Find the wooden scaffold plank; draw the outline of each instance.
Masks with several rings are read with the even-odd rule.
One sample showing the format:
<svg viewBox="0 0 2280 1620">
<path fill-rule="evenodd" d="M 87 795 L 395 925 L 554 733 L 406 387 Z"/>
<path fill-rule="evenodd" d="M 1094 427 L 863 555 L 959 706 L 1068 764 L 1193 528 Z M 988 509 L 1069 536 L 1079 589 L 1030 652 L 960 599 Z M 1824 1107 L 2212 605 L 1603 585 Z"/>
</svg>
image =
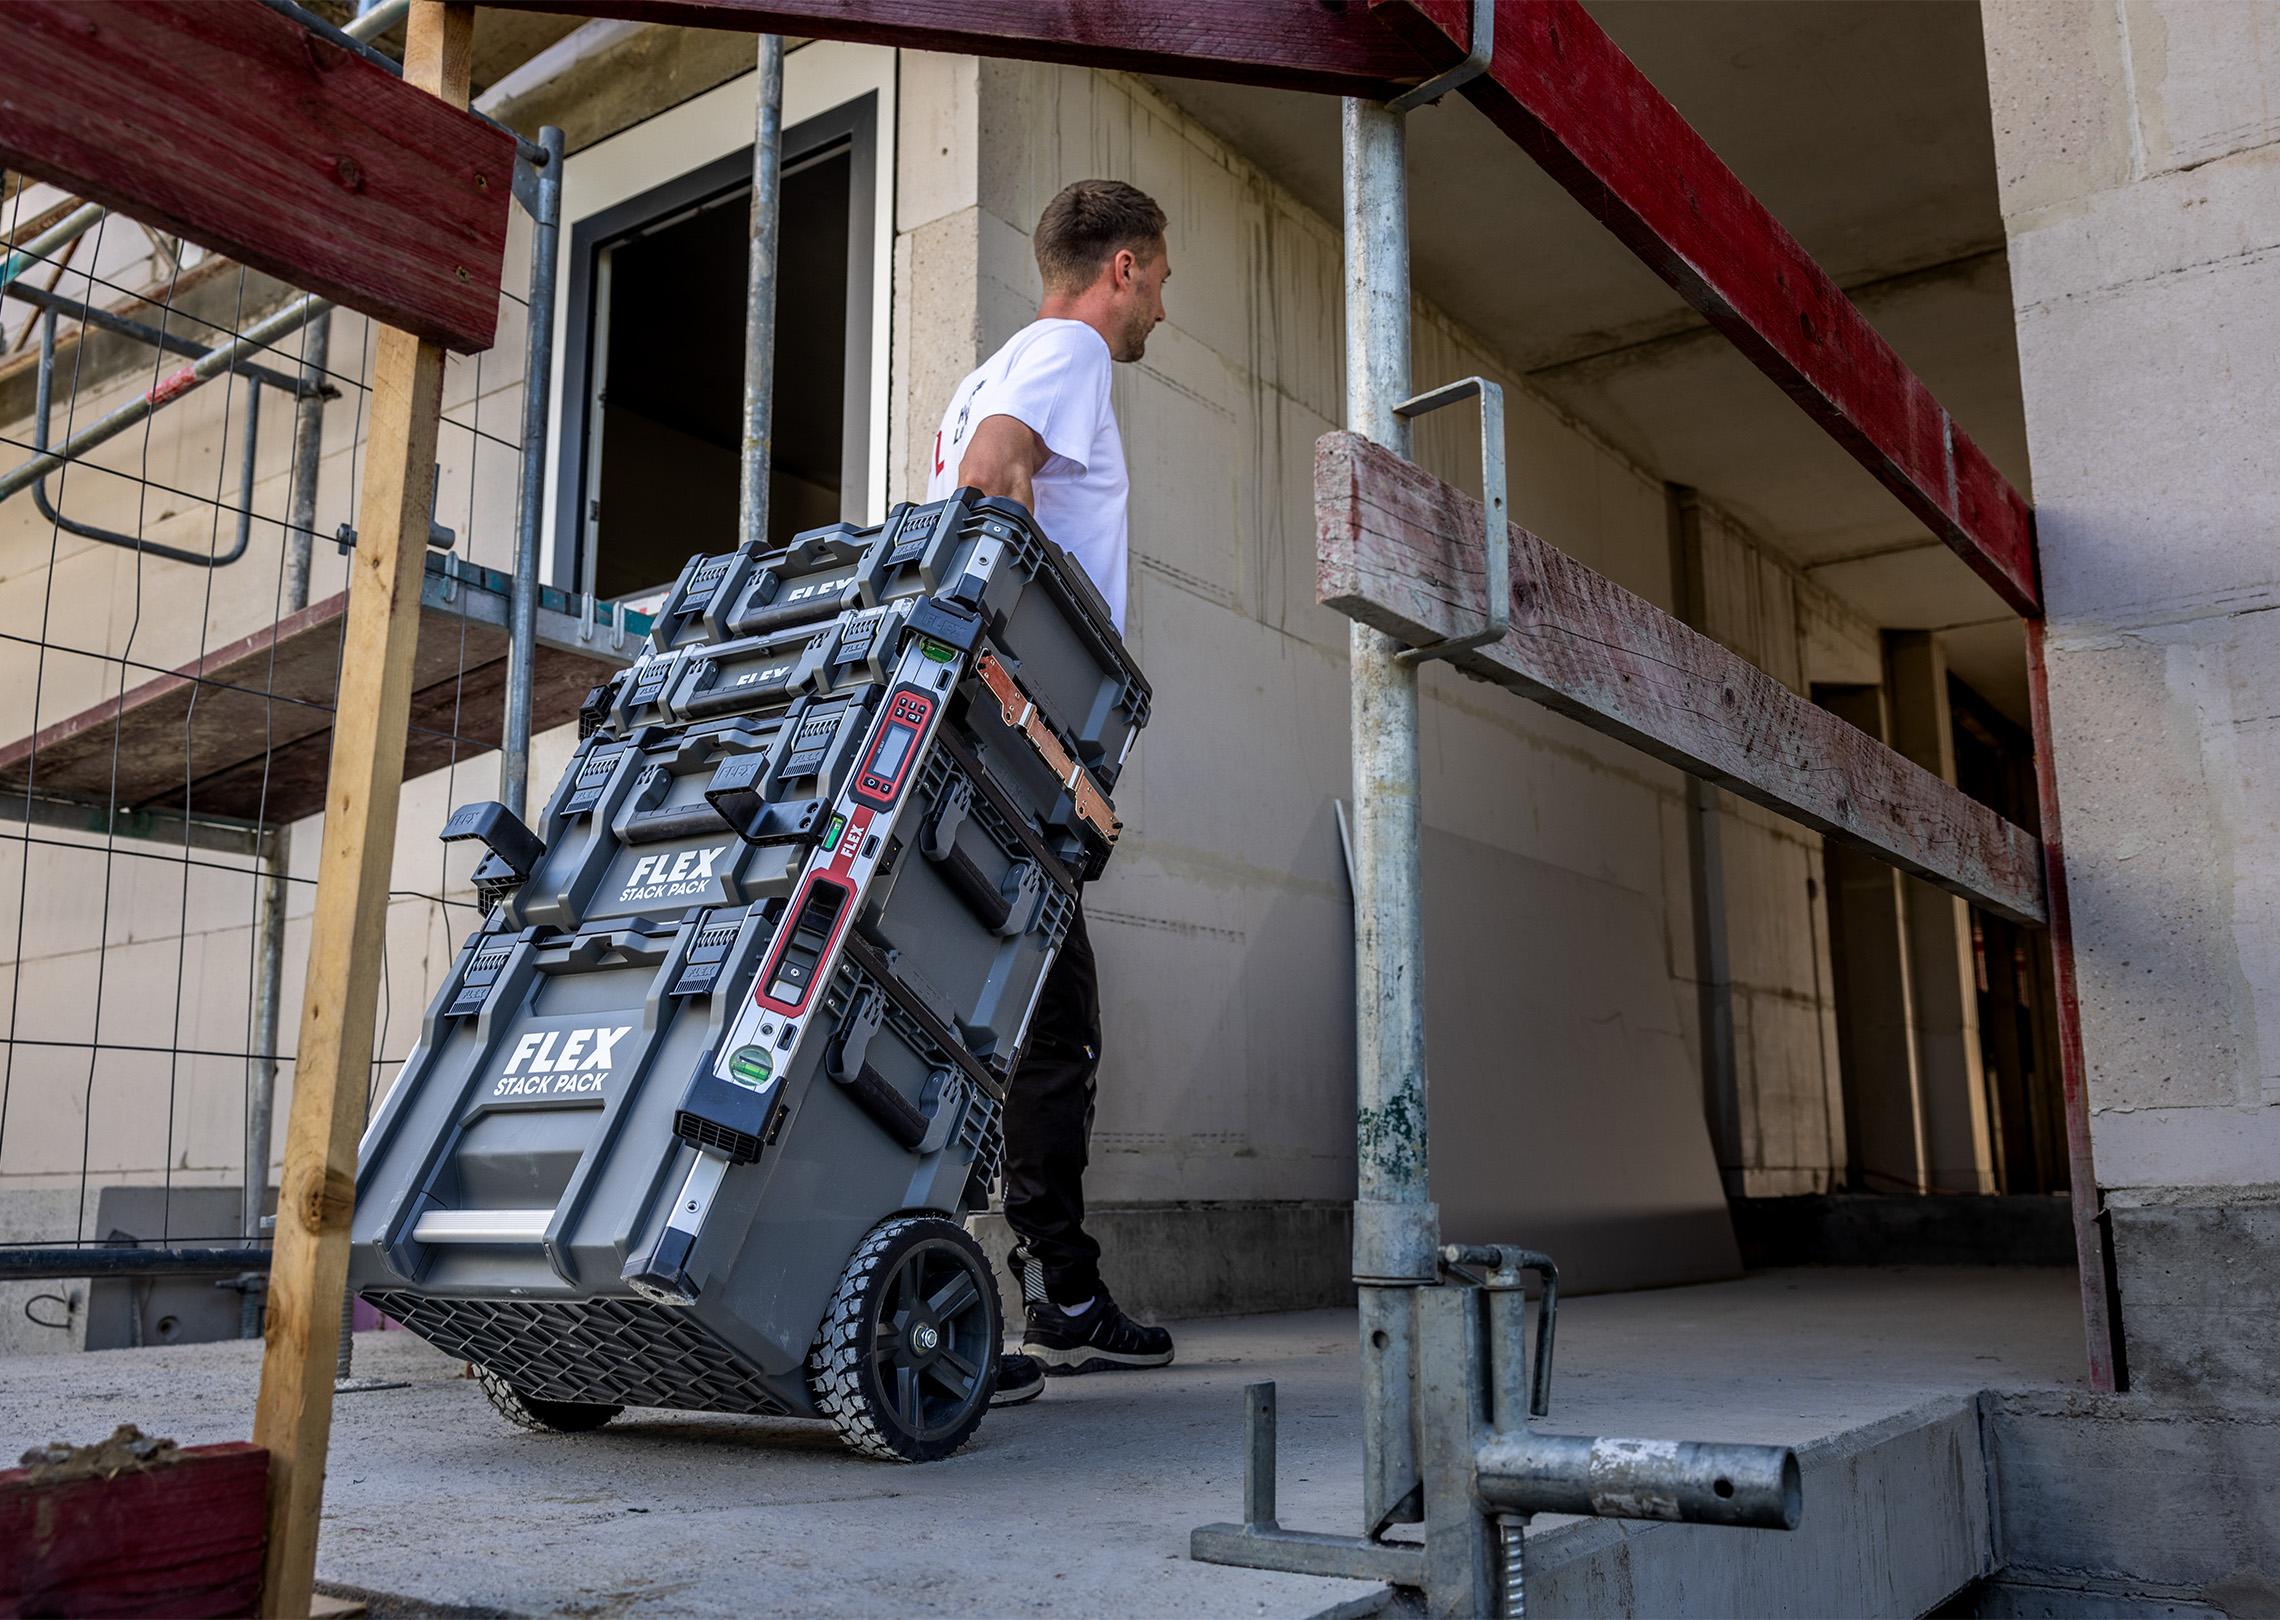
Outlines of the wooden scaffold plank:
<svg viewBox="0 0 2280 1620">
<path fill-rule="evenodd" d="M 357 1140 L 370 1073 L 430 516 L 445 359 L 444 346 L 392 327 L 376 333 L 364 484 L 352 564 L 338 703 L 268 1298 L 266 1344 L 254 1439 L 272 1455 L 263 1615 L 309 1614 L 333 1396 L 333 1372 L 355 1188 Z M 414 0 L 407 26 L 404 81 L 456 107 L 469 93 L 473 6 Z"/>
<path fill-rule="evenodd" d="M 278 12 L 247 0 L 7 0 L 0 10 L 0 161 L 398 328 L 463 351 L 489 348 L 495 335 L 515 153 L 513 136 L 432 97 Z"/>
<path fill-rule="evenodd" d="M 2039 925 L 2045 919 L 2043 855 L 2034 837 L 1659 609 L 1514 524 L 1511 627 L 1501 641 L 1454 657 L 1458 669 L 1512 690 L 2016 921 Z M 1321 601 L 1412 646 L 1463 634 L 1485 618 L 1482 510 L 1477 502 L 1417 466 L 1354 434 L 1339 432 L 1318 441 L 1315 475 Z"/>
</svg>

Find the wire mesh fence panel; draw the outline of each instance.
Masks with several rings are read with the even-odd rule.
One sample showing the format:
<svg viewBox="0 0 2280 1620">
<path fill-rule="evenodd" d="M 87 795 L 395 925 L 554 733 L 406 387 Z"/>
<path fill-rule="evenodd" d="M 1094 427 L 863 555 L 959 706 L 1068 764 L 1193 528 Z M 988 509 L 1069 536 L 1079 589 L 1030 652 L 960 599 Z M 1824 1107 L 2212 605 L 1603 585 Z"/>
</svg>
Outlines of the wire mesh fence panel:
<svg viewBox="0 0 2280 1620">
<path fill-rule="evenodd" d="M 202 1338 L 258 1328 L 236 1272 L 88 1280 L 105 1266 L 150 1264 L 151 1251 L 260 1247 L 259 1217 L 284 1135 L 370 400 L 373 323 L 112 212 L 61 242 L 54 227 L 80 206 L 48 186 L 25 182 L 0 202 L 0 1352 Z M 451 805 L 497 792 L 511 574 L 517 558 L 531 231 L 516 213 L 496 347 L 447 363 L 432 538 L 394 866 L 372 1087 L 382 1091 L 417 1040 L 425 1007 L 478 916 L 468 878 L 478 851 L 433 840 Z M 26 1278 L 33 1251 L 58 1249 L 87 1274 Z M 572 656 L 552 684 L 574 684 L 585 667 Z M 576 605 L 554 598 L 549 614 L 575 626 Z M 610 659 L 606 628 L 587 663 Z"/>
</svg>

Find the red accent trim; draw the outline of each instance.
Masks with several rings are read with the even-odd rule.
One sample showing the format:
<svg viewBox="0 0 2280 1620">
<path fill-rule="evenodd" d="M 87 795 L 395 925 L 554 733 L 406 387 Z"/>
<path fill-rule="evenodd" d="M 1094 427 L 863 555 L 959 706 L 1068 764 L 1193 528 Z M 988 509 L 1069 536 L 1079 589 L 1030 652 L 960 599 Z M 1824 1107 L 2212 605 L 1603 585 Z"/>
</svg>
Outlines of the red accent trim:
<svg viewBox="0 0 2280 1620">
<path fill-rule="evenodd" d="M 813 980 L 798 1002 L 789 1004 L 773 999 L 767 992 L 792 938 L 792 925 L 803 910 L 817 880 L 831 880 L 848 895 L 834 928 L 818 958 L 818 979 L 850 924 L 857 908 L 857 898 L 850 874 L 856 855 L 873 820 L 873 812 L 859 806 L 853 810 L 825 864 L 810 871 L 779 926 L 782 931 L 754 984 L 753 1002 L 785 1016 L 796 1016 L 807 1006 L 816 986 Z"/>
<path fill-rule="evenodd" d="M 908 684 L 890 690 L 880 723 L 856 771 L 853 795 L 882 809 L 892 806 L 900 795 L 920 751 L 920 745 L 936 706 L 936 699 L 921 687 Z M 876 789 L 870 784 L 877 779 L 872 765 L 898 728 L 908 728 L 912 733 L 911 742 L 892 777 Z"/>
<path fill-rule="evenodd" d="M 823 868 L 810 873 L 803 882 L 793 905 L 786 911 L 778 940 L 754 986 L 754 1002 L 788 1017 L 799 1015 L 815 992 L 824 965 L 850 921 L 855 907 L 852 887 Z M 793 943 L 797 922 L 818 884 L 826 882 L 842 891 L 843 901 L 832 931 L 817 956 L 816 971 L 796 1001 L 784 1002 L 767 993 Z"/>
<path fill-rule="evenodd" d="M 2109 1392 L 2121 1387 L 2121 1322 L 2111 1307 L 2107 1234 L 2102 1222 L 2101 1196 L 2096 1181 L 2086 1090 L 2086 1066 L 2052 738 L 2043 623 L 2038 619 L 2026 620 L 2030 708 L 2053 967 L 2072 1208 L 2090 1387 Z"/>
</svg>

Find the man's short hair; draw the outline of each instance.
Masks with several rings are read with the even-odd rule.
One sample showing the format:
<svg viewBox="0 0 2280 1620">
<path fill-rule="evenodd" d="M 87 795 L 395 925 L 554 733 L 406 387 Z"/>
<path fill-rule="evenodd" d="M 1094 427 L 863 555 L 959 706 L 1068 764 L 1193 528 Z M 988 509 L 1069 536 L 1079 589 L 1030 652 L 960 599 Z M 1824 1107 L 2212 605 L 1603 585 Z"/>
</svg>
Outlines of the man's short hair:
<svg viewBox="0 0 2280 1620">
<path fill-rule="evenodd" d="M 1090 285 L 1104 264 L 1117 252 L 1128 248 L 1144 259 L 1161 244 L 1168 218 L 1155 200 L 1129 184 L 1116 180 L 1088 179 L 1070 183 L 1049 202 L 1040 216 L 1033 240 L 1034 253 L 1047 290 L 1072 293 Z"/>
</svg>

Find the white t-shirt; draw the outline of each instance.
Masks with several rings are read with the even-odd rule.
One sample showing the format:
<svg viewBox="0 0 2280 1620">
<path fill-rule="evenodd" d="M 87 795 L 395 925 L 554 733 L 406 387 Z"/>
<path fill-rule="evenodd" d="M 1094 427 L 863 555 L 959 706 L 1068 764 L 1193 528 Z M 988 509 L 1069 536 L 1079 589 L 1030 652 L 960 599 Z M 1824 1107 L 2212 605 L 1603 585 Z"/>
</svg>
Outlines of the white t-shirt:
<svg viewBox="0 0 2280 1620">
<path fill-rule="evenodd" d="M 1120 634 L 1124 629 L 1126 604 L 1128 476 L 1111 402 L 1112 356 L 1104 339 L 1089 324 L 1067 319 L 1039 319 L 1020 331 L 955 389 L 937 432 L 927 500 L 944 499 L 958 487 L 960 467 L 974 431 L 990 416 L 1009 416 L 1033 429 L 1049 453 L 1033 478 L 1034 515 L 1042 529 L 1083 567 L 1105 600 Z"/>
</svg>

